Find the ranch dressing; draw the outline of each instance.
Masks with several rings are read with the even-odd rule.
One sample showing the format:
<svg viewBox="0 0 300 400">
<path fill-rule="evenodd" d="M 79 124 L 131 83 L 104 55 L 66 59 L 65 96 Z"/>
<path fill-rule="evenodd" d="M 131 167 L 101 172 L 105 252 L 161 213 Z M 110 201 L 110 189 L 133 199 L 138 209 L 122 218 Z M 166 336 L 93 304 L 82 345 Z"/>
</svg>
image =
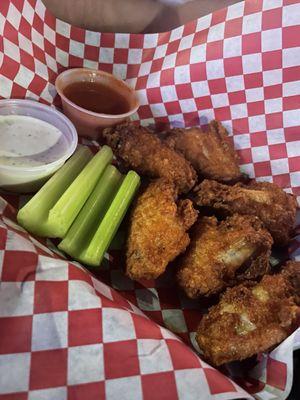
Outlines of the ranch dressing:
<svg viewBox="0 0 300 400">
<path fill-rule="evenodd" d="M 66 139 L 62 132 L 54 126 L 46 122 L 29 116 L 11 115 L 0 116 L 0 164 L 9 166 L 22 167 L 31 167 L 45 165 L 60 159 L 68 150 L 68 144 Z"/>
</svg>

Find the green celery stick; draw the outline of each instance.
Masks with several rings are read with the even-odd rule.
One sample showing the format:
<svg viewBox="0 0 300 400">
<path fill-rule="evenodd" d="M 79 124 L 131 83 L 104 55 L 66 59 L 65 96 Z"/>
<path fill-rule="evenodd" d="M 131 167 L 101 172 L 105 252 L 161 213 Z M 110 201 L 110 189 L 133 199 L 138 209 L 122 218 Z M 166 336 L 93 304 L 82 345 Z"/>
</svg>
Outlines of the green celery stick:
<svg viewBox="0 0 300 400">
<path fill-rule="evenodd" d="M 19 211 L 17 217 L 18 223 L 30 232 L 40 236 L 48 236 L 48 228 L 47 221 L 50 209 L 54 206 L 61 196 L 92 157 L 92 153 L 87 146 L 80 146 L 74 154 L 42 187 Z"/>
<path fill-rule="evenodd" d="M 67 189 L 60 198 L 51 210 L 50 210 L 48 219 L 49 231 L 49 237 L 54 237 L 63 238 L 66 234 L 78 214 L 95 187 L 106 166 L 112 161 L 113 155 L 111 148 L 107 146 L 103 146 L 102 148 L 91 160 Z"/>
<path fill-rule="evenodd" d="M 79 259 L 81 262 L 91 266 L 99 266 L 105 253 L 109 246 L 127 210 L 133 199 L 135 193 L 140 183 L 140 176 L 133 171 L 129 171 L 122 183 L 115 197 L 87 248 L 81 253 Z"/>
<path fill-rule="evenodd" d="M 78 215 L 75 220 L 64 239 L 60 243 L 58 247 L 76 260 L 79 256 L 80 252 L 86 247 L 93 236 L 100 222 L 104 216 L 113 199 L 113 198 L 121 183 L 121 174 L 114 166 L 110 165 L 106 167 L 106 168 L 97 185 Z"/>
</svg>

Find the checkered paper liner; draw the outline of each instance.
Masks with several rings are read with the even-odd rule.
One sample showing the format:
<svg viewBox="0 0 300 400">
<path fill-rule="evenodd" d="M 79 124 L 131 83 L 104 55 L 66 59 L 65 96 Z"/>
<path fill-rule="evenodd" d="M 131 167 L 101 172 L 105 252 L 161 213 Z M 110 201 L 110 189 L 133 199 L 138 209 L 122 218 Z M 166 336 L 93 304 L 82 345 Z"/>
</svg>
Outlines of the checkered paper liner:
<svg viewBox="0 0 300 400">
<path fill-rule="evenodd" d="M 175 288 L 172 270 L 155 282 L 134 282 L 126 278 L 121 267 L 124 259 L 122 250 L 116 241 L 96 278 L 78 264 L 69 262 L 58 255 L 50 242 L 42 243 L 31 237 L 15 224 L 15 211 L 24 199 L 6 195 L 9 203 L 1 202 L 0 249 L 0 399 L 118 399 L 231 399 L 236 398 L 285 399 L 290 391 L 292 380 L 292 350 L 300 346 L 299 329 L 270 354 L 261 354 L 244 375 L 241 368 L 229 371 L 235 382 L 203 362 L 186 344 L 195 345 L 195 330 L 205 305 L 188 300 Z M 157 127 L 204 125 L 213 118 L 221 120 L 231 134 L 240 158 L 241 168 L 257 180 L 271 181 L 300 196 L 300 2 L 291 0 L 259 0 L 242 2 L 165 33 L 144 35 L 126 34 L 101 34 L 80 29 L 58 20 L 47 11 L 40 0 L 1 0 L 0 5 L 0 97 L 27 97 L 49 104 L 60 105 L 53 83 L 58 72 L 69 67 L 82 66 L 106 70 L 124 79 L 137 90 L 142 105 L 134 118 L 145 125 L 155 123 Z M 296 259 L 300 246 L 296 237 L 288 250 Z"/>
</svg>

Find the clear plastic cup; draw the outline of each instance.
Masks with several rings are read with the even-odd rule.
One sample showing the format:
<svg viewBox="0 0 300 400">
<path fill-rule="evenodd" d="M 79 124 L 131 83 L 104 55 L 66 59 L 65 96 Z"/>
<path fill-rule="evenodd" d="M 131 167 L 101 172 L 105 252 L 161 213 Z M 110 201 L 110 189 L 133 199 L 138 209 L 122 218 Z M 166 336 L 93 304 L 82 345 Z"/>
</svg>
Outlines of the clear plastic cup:
<svg viewBox="0 0 300 400">
<path fill-rule="evenodd" d="M 54 108 L 31 100 L 15 99 L 9 99 L 5 100 L 0 100 L 0 116 L 7 115 L 14 115 L 29 116 L 46 122 L 59 129 L 64 136 L 67 142 L 67 150 L 63 155 L 53 162 L 41 165 L 28 167 L 18 166 L 4 165 L 0 163 L 0 188 L 13 192 L 26 193 L 32 192 L 38 190 L 51 175 L 59 169 L 74 152 L 77 146 L 78 140 L 76 129 L 70 120 L 60 112 Z"/>
</svg>

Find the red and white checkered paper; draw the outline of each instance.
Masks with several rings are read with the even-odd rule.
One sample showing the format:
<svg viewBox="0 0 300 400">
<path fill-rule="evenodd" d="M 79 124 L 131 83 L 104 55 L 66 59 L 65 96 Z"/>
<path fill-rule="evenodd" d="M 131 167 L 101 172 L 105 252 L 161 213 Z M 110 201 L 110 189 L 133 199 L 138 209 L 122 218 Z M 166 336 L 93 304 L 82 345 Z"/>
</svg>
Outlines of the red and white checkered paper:
<svg viewBox="0 0 300 400">
<path fill-rule="evenodd" d="M 236 398 L 283 399 L 287 397 L 292 383 L 292 350 L 300 346 L 299 329 L 271 353 L 260 355 L 257 360 L 231 370 L 221 370 L 233 377 L 235 382 L 203 362 L 190 347 L 195 344 L 194 333 L 203 311 L 204 304 L 187 300 L 176 288 L 171 270 L 155 282 L 134 282 L 125 277 L 123 270 L 123 252 L 118 246 L 112 248 L 96 277 L 76 263 L 68 262 L 58 254 L 50 242 L 39 242 L 15 224 L 15 210 L 20 204 L 20 198 L 5 196 L 9 204 L 2 199 L 0 205 L 0 400 L 24 400 L 127 399 L 131 400 L 148 399 L 232 399 Z M 232 135 L 235 146 L 240 156 L 241 168 L 258 180 L 272 181 L 300 196 L 300 0 L 253 0 L 239 3 L 165 33 L 141 35 L 131 34 L 101 34 L 80 29 L 58 20 L 47 11 L 40 0 L 0 0 L 0 97 L 27 97 L 49 104 L 60 105 L 53 84 L 58 72 L 69 67 L 82 66 L 106 70 L 127 80 L 138 92 L 141 106 L 134 118 L 144 124 L 156 123 L 157 127 L 203 125 L 213 118 L 221 120 Z M 295 259 L 300 253 L 297 238 L 291 244 L 289 251 Z"/>
</svg>

